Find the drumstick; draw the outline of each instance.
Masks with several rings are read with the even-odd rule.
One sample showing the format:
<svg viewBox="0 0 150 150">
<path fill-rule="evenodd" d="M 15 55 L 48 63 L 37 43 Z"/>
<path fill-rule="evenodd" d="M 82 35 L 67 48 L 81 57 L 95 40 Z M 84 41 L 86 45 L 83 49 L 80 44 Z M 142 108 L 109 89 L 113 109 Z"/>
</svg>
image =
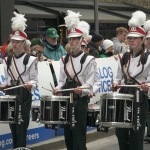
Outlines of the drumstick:
<svg viewBox="0 0 150 150">
<path fill-rule="evenodd" d="M 51 92 L 53 91 L 46 88 L 42 87 L 42 88 Z"/>
<path fill-rule="evenodd" d="M 53 91 L 54 91 L 54 88 L 52 84 L 51 83 L 50 81 L 50 85 Z"/>
<path fill-rule="evenodd" d="M 73 88 L 69 88 L 71 89 L 65 89 L 57 90 L 57 92 L 72 91 L 75 89 Z M 89 86 L 82 87 L 82 86 L 78 88 L 83 89 L 89 89 L 91 87 Z"/>
<path fill-rule="evenodd" d="M 141 87 L 141 85 L 116 85 L 119 87 Z M 149 84 L 148 87 L 150 87 Z"/>
<path fill-rule="evenodd" d="M 28 84 L 23 84 L 21 85 L 20 85 L 8 88 L 4 89 L 4 91 L 5 91 L 9 90 L 14 89 L 25 86 L 26 85 Z M 31 84 L 35 84 L 37 82 L 30 82 Z"/>
</svg>

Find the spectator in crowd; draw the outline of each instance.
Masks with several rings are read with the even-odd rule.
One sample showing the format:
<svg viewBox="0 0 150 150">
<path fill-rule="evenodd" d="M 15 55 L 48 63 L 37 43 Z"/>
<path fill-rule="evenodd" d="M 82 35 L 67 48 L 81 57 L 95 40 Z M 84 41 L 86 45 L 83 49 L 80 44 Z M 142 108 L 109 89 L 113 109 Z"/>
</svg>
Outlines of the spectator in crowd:
<svg viewBox="0 0 150 150">
<path fill-rule="evenodd" d="M 67 53 L 63 47 L 64 46 L 60 45 L 57 41 L 58 41 L 59 34 L 58 36 L 57 31 L 55 28 L 48 28 L 46 32 L 46 34 L 45 38 L 46 44 L 44 48 L 44 56 L 47 57 L 48 62 L 49 61 L 56 60 L 54 61 L 59 61 L 59 59 L 63 56 L 67 54 Z"/>
<path fill-rule="evenodd" d="M 91 40 L 88 44 L 89 48 L 90 48 L 89 53 L 91 55 L 95 57 L 95 58 L 99 58 L 100 56 L 100 52 L 99 54 L 100 50 L 99 52 L 99 46 L 102 46 L 104 38 L 103 37 L 101 34 L 94 33 L 92 36 Z"/>
<path fill-rule="evenodd" d="M 31 41 L 31 47 L 30 45 L 31 49 L 31 55 L 37 57 L 38 57 L 38 61 L 44 61 L 46 58 L 47 60 L 47 58 L 43 56 L 44 48 L 44 47 L 46 44 L 39 38 L 33 38 Z"/>
<path fill-rule="evenodd" d="M 126 28 L 122 27 L 118 27 L 116 30 L 116 37 L 112 39 L 112 40 L 114 44 L 114 53 L 115 55 L 119 53 L 123 53 L 122 54 L 126 52 L 127 51 L 123 44 L 121 43 L 124 42 L 127 36 L 128 30 Z"/>
<path fill-rule="evenodd" d="M 46 40 L 45 39 L 46 45 L 44 47 L 44 55 L 46 58 L 46 60 L 50 62 L 54 60 L 55 61 L 59 61 L 61 57 L 66 55 L 67 53 L 63 47 L 63 46 L 58 43 L 58 39 L 59 35 L 57 34 L 57 30 L 54 28 L 48 28 L 46 32 L 45 38 Z M 51 65 L 53 64 L 50 64 L 50 68 L 52 73 L 55 86 L 57 86 L 57 81 L 53 66 Z"/>
<path fill-rule="evenodd" d="M 100 57 L 103 58 L 109 57 L 113 56 L 113 47 L 114 45 L 112 41 L 108 39 L 104 40 L 102 45 L 103 49 L 103 50 L 100 51 Z"/>
</svg>

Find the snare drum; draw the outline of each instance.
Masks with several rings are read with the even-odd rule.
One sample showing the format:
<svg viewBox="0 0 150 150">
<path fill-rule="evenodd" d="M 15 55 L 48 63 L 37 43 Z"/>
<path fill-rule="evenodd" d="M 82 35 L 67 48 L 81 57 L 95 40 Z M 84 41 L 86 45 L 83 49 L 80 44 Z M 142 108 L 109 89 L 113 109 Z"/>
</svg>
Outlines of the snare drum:
<svg viewBox="0 0 150 150">
<path fill-rule="evenodd" d="M 40 114 L 40 122 L 44 124 L 67 124 L 68 122 L 68 99 L 70 99 L 70 97 L 68 96 L 41 96 Z"/>
<path fill-rule="evenodd" d="M 16 101 L 17 103 L 16 98 L 16 96 L 4 95 L 6 96 L 0 96 L 0 123 L 7 123 L 11 124 L 16 123 L 16 120 L 18 116 L 17 113 L 17 106 Z"/>
<path fill-rule="evenodd" d="M 99 115 L 100 111 L 99 109 L 88 109 L 87 112 L 87 126 L 91 127 L 95 127 L 98 125 L 95 124 L 97 119 L 97 115 Z"/>
<path fill-rule="evenodd" d="M 133 98 L 134 96 L 130 94 L 111 93 L 110 93 L 105 93 L 100 96 L 100 105 L 101 109 L 100 114 L 100 122 L 101 126 L 108 127 L 128 128 L 132 128 L 133 126 Z"/>
</svg>

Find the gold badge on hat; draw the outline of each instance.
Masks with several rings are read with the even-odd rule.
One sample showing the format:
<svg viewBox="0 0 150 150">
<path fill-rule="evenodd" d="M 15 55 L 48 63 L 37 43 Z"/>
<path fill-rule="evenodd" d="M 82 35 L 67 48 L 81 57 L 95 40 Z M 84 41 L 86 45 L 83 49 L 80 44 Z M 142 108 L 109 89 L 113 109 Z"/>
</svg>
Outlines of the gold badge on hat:
<svg viewBox="0 0 150 150">
<path fill-rule="evenodd" d="M 15 35 L 20 35 L 19 32 L 20 31 L 15 31 Z"/>
<path fill-rule="evenodd" d="M 74 27 L 73 29 L 72 27 L 71 32 L 72 34 L 72 32 L 75 33 L 76 32 Z"/>
<path fill-rule="evenodd" d="M 133 27 L 132 26 L 131 31 L 137 31 L 136 28 L 137 27 Z"/>
</svg>

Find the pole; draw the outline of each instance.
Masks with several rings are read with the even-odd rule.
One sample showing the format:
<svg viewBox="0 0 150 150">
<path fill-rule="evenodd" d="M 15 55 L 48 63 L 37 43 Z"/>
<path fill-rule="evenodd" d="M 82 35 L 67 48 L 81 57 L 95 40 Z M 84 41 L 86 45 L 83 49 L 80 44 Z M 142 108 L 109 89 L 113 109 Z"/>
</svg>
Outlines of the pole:
<svg viewBox="0 0 150 150">
<path fill-rule="evenodd" d="M 99 33 L 99 27 L 98 14 L 98 0 L 94 0 L 94 19 L 95 29 L 96 33 Z"/>
</svg>

